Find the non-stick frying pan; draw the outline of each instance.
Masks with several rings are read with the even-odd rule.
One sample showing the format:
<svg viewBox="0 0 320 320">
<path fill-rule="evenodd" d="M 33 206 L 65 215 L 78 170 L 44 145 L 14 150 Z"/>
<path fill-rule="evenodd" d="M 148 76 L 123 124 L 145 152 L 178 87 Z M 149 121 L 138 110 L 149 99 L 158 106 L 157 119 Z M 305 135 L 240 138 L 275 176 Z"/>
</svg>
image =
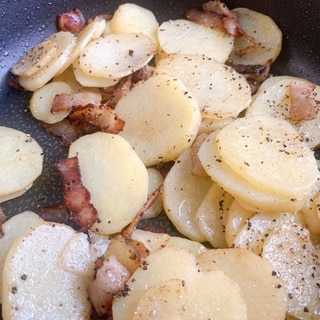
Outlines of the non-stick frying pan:
<svg viewBox="0 0 320 320">
<path fill-rule="evenodd" d="M 7 85 L 10 67 L 28 50 L 56 30 L 56 14 L 78 7 L 87 17 L 103 13 L 112 13 L 120 4 L 129 1 L 105 0 L 92 0 L 88 1 L 74 0 L 39 0 L 35 1 L 11 0 L 0 0 L 0 125 L 9 126 L 29 133 L 40 143 L 44 150 L 45 160 L 44 172 L 31 189 L 19 198 L 0 204 L 6 215 L 11 216 L 24 210 L 32 210 L 37 211 L 39 205 L 45 206 L 62 203 L 61 181 L 53 165 L 57 160 L 66 156 L 67 150 L 63 147 L 58 139 L 51 136 L 44 131 L 39 122 L 33 119 L 27 110 L 30 93 L 16 91 Z M 230 8 L 237 7 L 247 7 L 269 15 L 273 18 L 283 32 L 283 49 L 272 69 L 272 73 L 278 75 L 291 75 L 306 78 L 320 85 L 320 4 L 319 0 L 226 0 L 225 2 Z M 183 17 L 185 10 L 194 7 L 200 6 L 203 0 L 130 0 L 153 11 L 160 22 L 166 19 Z"/>
</svg>

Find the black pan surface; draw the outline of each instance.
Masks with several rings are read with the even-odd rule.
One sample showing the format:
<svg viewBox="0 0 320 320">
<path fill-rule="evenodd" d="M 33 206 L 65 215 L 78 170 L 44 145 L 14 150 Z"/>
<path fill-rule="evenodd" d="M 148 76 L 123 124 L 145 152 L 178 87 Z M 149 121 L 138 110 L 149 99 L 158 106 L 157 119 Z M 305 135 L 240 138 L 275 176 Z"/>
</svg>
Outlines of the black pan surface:
<svg viewBox="0 0 320 320">
<path fill-rule="evenodd" d="M 54 204 L 63 204 L 61 183 L 56 171 L 53 166 L 57 160 L 66 156 L 67 151 L 61 144 L 59 140 L 46 133 L 38 122 L 27 112 L 29 93 L 16 91 L 7 85 L 10 67 L 29 49 L 52 33 L 56 31 L 56 18 L 57 14 L 77 7 L 88 17 L 102 13 L 111 13 L 122 3 L 128 1 L 100 0 L 81 1 L 77 0 L 39 0 L 35 1 L 11 0 L 0 0 L 0 125 L 12 127 L 30 133 L 40 144 L 43 148 L 45 157 L 44 171 L 41 177 L 35 182 L 33 187 L 21 197 L 0 204 L 6 215 L 11 216 L 25 210 L 36 210 L 39 205 L 47 206 Z M 262 1 L 254 0 L 226 0 L 225 2 L 230 8 L 237 7 L 247 7 L 269 15 L 273 18 L 283 32 L 283 49 L 271 72 L 277 75 L 290 75 L 304 77 L 320 85 L 320 43 L 319 39 L 320 27 L 320 0 L 266 0 Z M 152 10 L 160 22 L 166 19 L 182 18 L 186 9 L 198 6 L 204 1 L 194 0 L 157 0 L 131 0 L 133 2 Z"/>
</svg>

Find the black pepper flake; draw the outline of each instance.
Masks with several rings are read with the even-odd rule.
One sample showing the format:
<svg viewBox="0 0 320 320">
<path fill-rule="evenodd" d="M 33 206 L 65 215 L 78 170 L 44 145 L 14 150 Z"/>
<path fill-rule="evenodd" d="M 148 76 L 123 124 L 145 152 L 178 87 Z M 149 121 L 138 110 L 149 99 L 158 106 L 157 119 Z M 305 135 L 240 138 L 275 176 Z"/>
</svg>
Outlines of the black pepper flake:
<svg viewBox="0 0 320 320">
<path fill-rule="evenodd" d="M 13 286 L 11 290 L 12 294 L 16 294 L 18 290 L 19 289 L 15 286 Z"/>
<path fill-rule="evenodd" d="M 22 281 L 23 279 L 25 281 L 27 279 L 27 275 L 23 274 L 25 275 L 21 275 L 20 279 L 21 278 Z"/>
</svg>

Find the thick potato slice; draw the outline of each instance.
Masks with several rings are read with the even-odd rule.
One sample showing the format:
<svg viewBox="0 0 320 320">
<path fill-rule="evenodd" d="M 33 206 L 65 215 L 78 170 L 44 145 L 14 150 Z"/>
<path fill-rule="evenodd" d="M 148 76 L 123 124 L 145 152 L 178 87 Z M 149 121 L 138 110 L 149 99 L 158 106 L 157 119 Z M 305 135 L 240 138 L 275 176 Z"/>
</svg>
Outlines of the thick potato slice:
<svg viewBox="0 0 320 320">
<path fill-rule="evenodd" d="M 207 250 L 205 246 L 200 243 L 201 242 L 191 240 L 186 238 L 183 238 L 179 236 L 170 236 L 169 240 L 166 245 L 166 246 L 170 246 L 177 247 L 184 249 L 195 255 L 196 255 Z"/>
<path fill-rule="evenodd" d="M 233 200 L 233 197 L 224 191 L 220 186 L 215 183 L 213 183 L 206 195 L 205 195 L 196 212 L 195 216 L 196 222 L 201 232 L 205 237 L 208 242 L 215 248 L 223 248 L 227 246 L 225 234 L 226 225 L 229 206 L 230 206 Z"/>
<path fill-rule="evenodd" d="M 186 149 L 178 158 L 164 180 L 163 189 L 163 201 L 164 209 L 168 217 L 175 226 L 177 230 L 189 238 L 196 241 L 205 241 L 206 237 L 201 232 L 196 221 L 196 213 L 198 208 L 212 184 L 211 178 L 192 175 L 192 170 L 191 149 Z"/>
<path fill-rule="evenodd" d="M 212 249 L 198 255 L 199 267 L 203 272 L 213 270 L 222 270 L 233 280 L 240 286 L 248 311 L 248 320 L 265 319 L 265 320 L 276 319 L 284 319 L 287 307 L 286 296 L 285 292 L 283 288 L 281 279 L 274 275 L 274 270 L 271 264 L 266 260 L 245 249 Z"/>
<path fill-rule="evenodd" d="M 97 132 L 80 138 L 71 145 L 69 151 L 69 157 L 78 156 L 81 175 L 83 185 L 87 188 L 91 195 L 91 202 L 98 211 L 99 221 L 95 223 L 92 229 L 98 232 L 106 234 L 112 234 L 121 231 L 132 219 L 142 206 L 146 200 L 148 191 L 148 174 L 146 168 L 128 142 L 120 136 L 101 132 Z"/>
<path fill-rule="evenodd" d="M 305 143 L 312 149 L 316 148 L 320 143 L 320 133 L 319 129 L 320 117 L 320 113 L 318 113 L 317 117 L 310 120 L 294 121 L 290 118 L 291 98 L 290 85 L 293 84 L 303 87 L 310 85 L 310 82 L 301 78 L 289 76 L 274 76 L 276 77 L 271 77 L 264 81 L 257 91 L 253 98 L 252 103 L 246 111 L 246 115 L 264 115 L 286 120 L 292 124 L 302 136 Z M 311 95 L 314 99 L 319 100 L 320 92 L 320 86 L 316 86 Z"/>
<path fill-rule="evenodd" d="M 56 56 L 57 52 L 57 43 L 52 39 L 47 39 L 42 42 L 38 44 L 24 55 L 11 69 L 12 73 L 19 76 L 32 76 L 35 72 L 39 71 L 43 68 Z"/>
<path fill-rule="evenodd" d="M 226 33 L 217 29 L 209 28 L 191 21 L 183 19 L 178 19 L 174 20 L 165 21 L 159 26 L 158 33 L 159 44 L 162 51 L 163 51 L 167 54 L 175 53 L 188 54 L 196 54 L 214 59 L 224 64 L 232 50 L 234 39 Z"/>
<path fill-rule="evenodd" d="M 313 152 L 307 146 L 301 142 L 301 138 L 295 129 L 287 121 L 264 116 L 252 116 L 238 119 L 222 129 L 217 134 L 216 141 L 222 160 L 228 164 L 234 171 L 256 186 L 261 187 L 281 195 L 295 199 L 306 198 L 312 190 L 319 175 Z"/>
<path fill-rule="evenodd" d="M 81 53 L 79 59 L 79 67 L 85 72 L 91 75 L 101 77 L 117 79 L 129 75 L 148 64 L 155 54 L 156 50 L 154 42 L 147 36 L 141 33 L 122 33 L 120 34 L 112 34 L 101 36 L 101 37 L 90 42 Z"/>
<path fill-rule="evenodd" d="M 319 262 L 320 252 L 320 246 L 314 247 L 310 240 L 309 231 L 300 224 L 291 222 L 286 222 L 274 229 L 267 239 L 263 248 L 263 257 L 269 261 L 283 281 L 285 290 L 288 298 L 288 314 L 298 319 L 306 320 L 319 319 L 320 309 L 319 282 L 320 276 L 320 266 Z"/>
<path fill-rule="evenodd" d="M 52 113 L 51 109 L 53 101 L 56 95 L 65 93 L 67 94 L 72 93 L 71 87 L 65 82 L 60 82 L 56 81 L 47 84 L 35 91 L 33 93 L 29 104 L 32 115 L 37 119 L 46 123 L 52 124 L 60 121 L 67 117 L 70 111 L 70 110 Z"/>
<path fill-rule="evenodd" d="M 25 211 L 16 215 L 15 215 L 5 222 L 1 227 L 1 231 L 3 235 L 0 239 L 0 248 L 1 246 L 0 255 L 0 305 L 2 300 L 2 275 L 4 263 L 7 254 L 10 248 L 14 241 L 18 238 L 26 231 L 35 225 L 41 223 L 43 220 L 35 213 L 31 211 Z"/>
<path fill-rule="evenodd" d="M 19 319 L 28 319 L 31 314 L 34 319 L 40 319 L 44 317 L 47 319 L 89 319 L 91 308 L 86 289 L 89 279 L 90 278 L 78 276 L 73 273 L 67 272 L 60 268 L 59 263 L 59 255 L 68 241 L 76 232 L 71 228 L 67 226 L 54 223 L 43 223 L 36 226 L 20 236 L 13 244 L 8 253 L 5 261 L 3 273 L 2 304 L 2 315 L 4 320 Z"/>
<path fill-rule="evenodd" d="M 190 147 L 196 136 L 201 122 L 201 116 L 197 101 L 192 95 L 182 81 L 173 78 L 166 75 L 156 75 L 145 81 L 140 81 L 133 89 L 120 99 L 115 109 L 121 119 L 125 120 L 125 125 L 122 132 L 118 133 L 123 137 L 131 144 L 146 166 L 150 166 L 175 159 L 185 150 Z"/>
<path fill-rule="evenodd" d="M 54 42 L 57 44 L 57 52 L 55 57 L 50 61 L 42 68 L 38 71 L 34 73 L 30 76 L 19 76 L 19 82 L 21 86 L 30 91 L 34 91 L 38 89 L 44 85 L 50 80 L 57 74 L 68 66 L 69 66 L 73 59 L 72 52 L 76 45 L 77 37 L 70 32 L 65 31 L 61 31 L 54 34 L 47 39 Z"/>
<path fill-rule="evenodd" d="M 115 11 L 109 23 L 111 28 L 112 32 L 117 33 L 142 33 L 150 37 L 156 45 L 158 43 L 157 34 L 159 25 L 157 20 L 153 12 L 145 8 L 133 3 L 124 3 L 119 6 Z"/>
<path fill-rule="evenodd" d="M 30 188 L 35 180 L 39 177 L 42 172 L 43 164 L 43 156 L 42 149 L 38 143 L 28 134 L 12 128 L 0 126 L 0 182 L 0 203 L 21 195 Z"/>
<path fill-rule="evenodd" d="M 229 67 L 224 64 L 210 58 L 199 55 L 195 55 L 171 54 L 159 61 L 156 66 L 155 70 L 155 74 L 166 74 L 175 78 L 182 80 L 186 85 L 192 94 L 197 98 L 202 116 L 206 118 L 217 119 L 224 119 L 236 116 L 243 110 L 248 107 L 251 101 L 251 92 L 250 87 L 245 78 L 236 72 L 233 68 Z"/>
<path fill-rule="evenodd" d="M 230 123 L 236 119 L 236 117 L 231 117 L 223 119 L 215 119 L 202 117 L 201 125 L 200 126 L 199 130 L 199 134 L 202 133 L 211 133 L 211 132 L 222 128 Z"/>
<path fill-rule="evenodd" d="M 258 46 L 247 54 L 241 55 L 236 54 L 239 51 L 253 44 L 243 37 L 236 38 L 234 42 L 234 48 L 230 56 L 230 60 L 235 64 L 262 65 L 266 63 L 270 58 L 274 62 L 281 51 L 282 43 L 282 33 L 274 21 L 268 16 L 250 9 L 244 8 L 236 8 L 231 11 L 238 15 L 238 22 L 241 28 L 249 35 L 255 39 Z"/>
<path fill-rule="evenodd" d="M 239 203 L 242 206 L 247 210 L 261 212 L 292 212 L 299 211 L 303 206 L 308 195 L 299 199 L 294 199 L 291 197 L 284 197 L 284 195 L 280 195 L 272 190 L 268 190 L 259 186 L 252 184 L 240 174 L 237 173 L 228 166 L 225 161 L 222 160 L 216 141 L 218 132 L 212 132 L 202 144 L 199 150 L 198 155 L 203 167 L 211 178 L 223 188 L 227 192 L 233 196 Z"/>
</svg>

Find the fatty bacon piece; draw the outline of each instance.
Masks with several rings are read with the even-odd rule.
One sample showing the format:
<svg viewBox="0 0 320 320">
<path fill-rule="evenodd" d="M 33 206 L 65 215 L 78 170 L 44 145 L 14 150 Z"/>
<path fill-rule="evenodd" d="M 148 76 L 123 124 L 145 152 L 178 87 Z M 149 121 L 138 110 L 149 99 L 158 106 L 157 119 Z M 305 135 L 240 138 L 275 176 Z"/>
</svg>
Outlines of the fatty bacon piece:
<svg viewBox="0 0 320 320">
<path fill-rule="evenodd" d="M 96 277 L 93 281 L 88 284 L 87 290 L 90 300 L 96 312 L 99 317 L 106 315 L 111 316 L 111 311 L 113 296 L 121 291 L 125 289 L 125 283 L 130 279 L 130 274 L 128 270 L 119 262 L 115 256 L 112 255 L 107 258 L 103 260 L 103 258 L 98 258 L 96 265 L 100 263 L 100 266 L 97 265 Z"/>
<path fill-rule="evenodd" d="M 77 8 L 73 9 L 75 10 L 70 10 L 62 13 L 58 15 L 57 20 L 57 25 L 58 31 L 68 31 L 74 34 L 77 34 L 85 27 L 86 23 L 85 19 L 81 11 Z"/>
<path fill-rule="evenodd" d="M 79 232 L 84 232 L 88 230 L 97 221 L 98 217 L 97 211 L 90 201 L 90 194 L 88 190 L 82 184 L 80 171 L 78 157 L 70 157 L 72 158 L 61 159 L 54 165 L 59 172 L 62 178 L 64 189 L 64 201 L 67 208 L 71 214 L 71 219 L 80 227 Z"/>
<path fill-rule="evenodd" d="M 316 118 L 319 111 L 320 105 L 320 101 L 315 99 L 312 93 L 316 88 L 315 84 L 308 81 L 292 81 L 289 86 L 289 90 L 291 98 L 290 117 L 292 121 L 311 120 Z"/>
<path fill-rule="evenodd" d="M 252 50 L 258 46 L 258 44 L 254 38 L 249 35 L 239 26 L 237 14 L 231 12 L 227 6 L 222 2 L 218 0 L 213 0 L 203 4 L 201 9 L 194 8 L 186 11 L 186 18 L 191 21 L 204 25 L 211 28 L 218 28 L 224 31 L 228 34 L 235 37 L 244 37 L 252 44 L 247 47 L 239 51 L 236 53 L 240 56 L 247 54 Z"/>
<path fill-rule="evenodd" d="M 112 108 L 105 104 L 98 105 L 92 104 L 88 104 L 83 106 L 81 105 L 73 107 L 68 117 L 68 119 L 76 131 L 79 136 L 95 132 L 100 130 L 104 132 L 116 134 L 122 130 L 124 126 L 124 122 Z"/>
</svg>

